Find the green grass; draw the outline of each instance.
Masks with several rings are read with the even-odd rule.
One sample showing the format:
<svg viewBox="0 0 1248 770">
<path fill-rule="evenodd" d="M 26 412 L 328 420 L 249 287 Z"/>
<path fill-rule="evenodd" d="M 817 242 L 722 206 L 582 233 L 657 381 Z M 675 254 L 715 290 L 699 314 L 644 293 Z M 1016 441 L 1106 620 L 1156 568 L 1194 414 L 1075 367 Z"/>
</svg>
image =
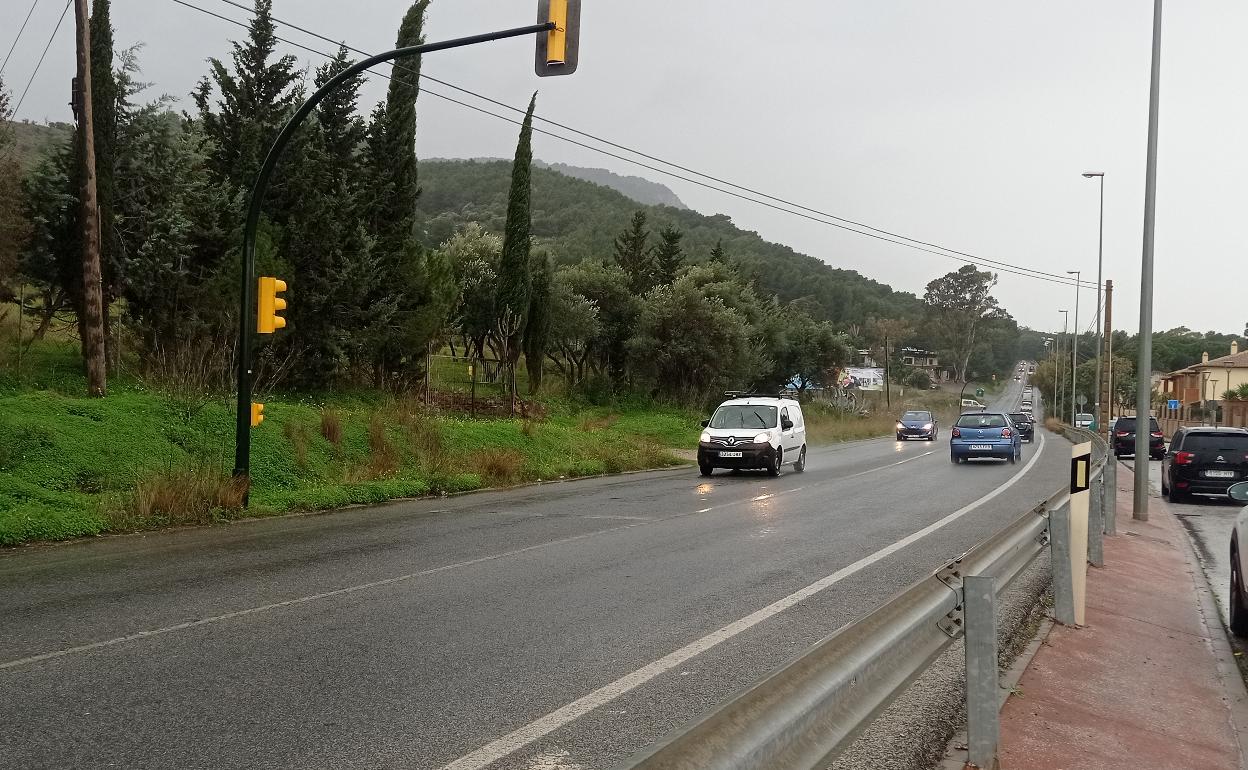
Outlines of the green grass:
<svg viewBox="0 0 1248 770">
<path fill-rule="evenodd" d="M 698 431 L 696 414 L 658 406 L 612 410 L 552 399 L 542 419 L 479 419 L 427 413 L 422 404 L 366 397 L 342 396 L 325 403 L 309 399 L 266 398 L 265 422 L 252 432 L 251 516 L 375 503 L 398 498 L 472 490 L 497 485 L 589 475 L 678 464 L 670 449 L 692 447 Z M 145 389 L 137 383 L 114 383 L 106 399 L 87 399 L 61 390 L 0 387 L 0 544 L 6 545 L 233 518 L 242 512 L 226 509 L 204 512 L 204 500 L 185 500 L 186 515 L 150 501 L 173 499 L 172 509 L 190 468 L 225 481 L 233 462 L 233 408 L 228 399 L 181 399 Z M 327 438 L 321 419 L 327 410 L 338 418 L 340 435 L 336 443 Z"/>
</svg>

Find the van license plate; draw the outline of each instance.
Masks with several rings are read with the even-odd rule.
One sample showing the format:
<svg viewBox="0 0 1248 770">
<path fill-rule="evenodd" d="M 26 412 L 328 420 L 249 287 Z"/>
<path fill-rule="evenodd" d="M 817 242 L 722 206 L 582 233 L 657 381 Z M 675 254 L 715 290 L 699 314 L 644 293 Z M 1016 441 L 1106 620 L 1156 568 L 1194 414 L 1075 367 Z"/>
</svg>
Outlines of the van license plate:
<svg viewBox="0 0 1248 770">
<path fill-rule="evenodd" d="M 989 451 L 992 449 L 991 445 L 975 444 L 970 447 L 974 451 Z"/>
<path fill-rule="evenodd" d="M 718 455 L 722 458 L 743 458 L 743 452 L 739 451 L 721 451 Z"/>
<path fill-rule="evenodd" d="M 1236 475 L 1234 471 L 1224 470 L 1208 470 L 1203 473 L 1207 478 L 1235 478 Z"/>
</svg>

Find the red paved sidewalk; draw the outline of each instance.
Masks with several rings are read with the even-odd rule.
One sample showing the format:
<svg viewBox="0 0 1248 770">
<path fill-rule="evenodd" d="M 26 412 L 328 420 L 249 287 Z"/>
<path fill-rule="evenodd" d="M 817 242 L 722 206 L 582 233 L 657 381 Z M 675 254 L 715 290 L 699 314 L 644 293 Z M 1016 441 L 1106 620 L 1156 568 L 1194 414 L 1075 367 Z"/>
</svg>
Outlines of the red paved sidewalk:
<svg viewBox="0 0 1248 770">
<path fill-rule="evenodd" d="M 1073 770 L 1080 768 L 1139 770 L 1241 769 L 1240 743 L 1232 715 L 1248 707 L 1226 643 L 1225 631 L 1202 590 L 1205 578 L 1191 558 L 1186 533 L 1160 497 L 1150 499 L 1150 522 L 1133 521 L 1131 514 L 1133 476 L 1126 466 L 1118 465 L 1118 536 L 1105 538 L 1105 568 L 1089 567 L 1086 628 L 1054 626 L 1002 711 L 1000 760 L 1003 770 Z M 1239 727 L 1248 729 L 1241 715 Z"/>
</svg>

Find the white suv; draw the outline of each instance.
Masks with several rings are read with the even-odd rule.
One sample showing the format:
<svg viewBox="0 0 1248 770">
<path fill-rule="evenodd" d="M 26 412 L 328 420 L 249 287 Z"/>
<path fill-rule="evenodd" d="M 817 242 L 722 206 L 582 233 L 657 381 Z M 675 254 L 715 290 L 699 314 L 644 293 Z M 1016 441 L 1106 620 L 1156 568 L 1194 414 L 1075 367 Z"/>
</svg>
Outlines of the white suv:
<svg viewBox="0 0 1248 770">
<path fill-rule="evenodd" d="M 710 476 L 715 468 L 748 469 L 766 469 L 771 476 L 777 476 L 783 464 L 791 464 L 796 472 L 804 472 L 806 456 L 806 433 L 800 404 L 793 398 L 765 396 L 732 397 L 720 405 L 709 420 L 704 421 L 697 454 L 699 468 L 703 476 Z"/>
</svg>

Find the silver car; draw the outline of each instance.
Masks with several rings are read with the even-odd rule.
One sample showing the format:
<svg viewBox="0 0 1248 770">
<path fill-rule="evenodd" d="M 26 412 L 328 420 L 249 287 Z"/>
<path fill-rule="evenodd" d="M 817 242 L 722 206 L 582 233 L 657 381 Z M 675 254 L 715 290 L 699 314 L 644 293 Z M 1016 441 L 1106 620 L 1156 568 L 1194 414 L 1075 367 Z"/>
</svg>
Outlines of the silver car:
<svg viewBox="0 0 1248 770">
<path fill-rule="evenodd" d="M 1231 573 L 1229 603 L 1230 630 L 1237 636 L 1248 638 L 1248 597 L 1245 593 L 1244 577 L 1246 564 L 1244 548 L 1248 548 L 1248 506 L 1238 513 L 1231 536 L 1230 551 Z M 1248 482 L 1239 482 L 1228 488 L 1228 495 L 1237 502 L 1248 503 Z"/>
</svg>

